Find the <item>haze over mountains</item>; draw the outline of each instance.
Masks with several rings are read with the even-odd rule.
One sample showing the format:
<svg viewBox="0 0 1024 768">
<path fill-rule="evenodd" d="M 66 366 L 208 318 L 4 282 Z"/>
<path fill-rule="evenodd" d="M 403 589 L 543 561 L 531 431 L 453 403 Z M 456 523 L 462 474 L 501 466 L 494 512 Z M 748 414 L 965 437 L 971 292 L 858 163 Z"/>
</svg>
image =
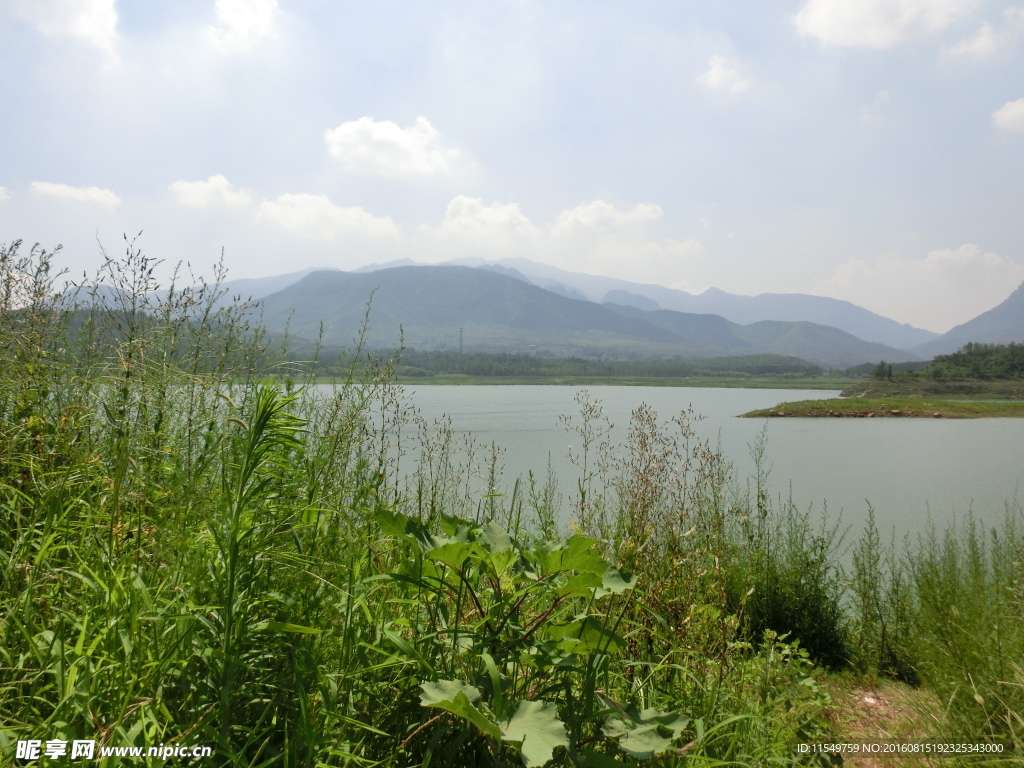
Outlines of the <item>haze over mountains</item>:
<svg viewBox="0 0 1024 768">
<path fill-rule="evenodd" d="M 619 279 L 567 271 L 525 258 L 508 258 L 493 262 L 472 258 L 454 260 L 443 264 L 478 267 L 506 274 L 564 296 L 601 303 L 611 301 L 644 309 L 667 309 L 682 312 L 719 315 L 735 323 L 748 324 L 767 320 L 806 321 L 837 328 L 865 340 L 905 350 L 938 338 L 939 334 L 895 321 L 843 300 L 797 293 L 748 296 L 731 294 L 713 287 L 698 295 L 660 285 L 636 283 Z M 371 264 L 354 271 L 367 272 L 403 266 L 421 266 L 409 258 L 383 264 Z"/>
<path fill-rule="evenodd" d="M 967 322 L 953 328 L 941 337 L 916 347 L 914 351 L 926 357 L 954 352 L 968 342 L 1001 343 L 1024 342 L 1024 282 L 1008 298 L 998 305 Z"/>
<path fill-rule="evenodd" d="M 824 366 L 843 367 L 884 359 L 893 362 L 923 359 L 954 351 L 967 342 L 1003 343 L 1024 340 L 1024 284 L 997 307 L 941 336 L 888 319 L 845 301 L 801 294 L 734 295 L 712 288 L 699 295 L 664 287 L 566 271 L 525 259 L 505 259 L 498 263 L 466 258 L 458 264 L 422 265 L 407 259 L 382 265 L 371 264 L 353 272 L 310 269 L 265 278 L 236 280 L 224 284 L 231 295 L 262 301 L 265 322 L 271 330 L 283 330 L 288 323 L 293 333 L 309 338 L 317 336 L 322 320 L 327 342 L 347 344 L 361 324 L 368 296 L 378 288 L 373 302 L 371 343 L 378 347 L 398 344 L 401 325 L 406 345 L 424 349 L 458 349 L 460 327 L 466 351 L 529 351 L 542 354 L 601 356 L 700 357 L 765 353 L 793 355 Z"/>
<path fill-rule="evenodd" d="M 532 351 L 539 354 L 629 357 L 704 357 L 766 353 L 793 355 L 823 366 L 845 367 L 884 358 L 893 362 L 917 359 L 913 354 L 854 337 L 842 330 L 804 321 L 765 321 L 741 326 L 717 315 L 686 313 L 662 309 L 651 311 L 611 303 L 603 304 L 562 296 L 501 271 L 455 266 L 404 266 L 363 273 L 331 271 L 312 272 L 287 288 L 262 298 L 264 322 L 270 330 L 289 329 L 304 338 L 317 338 L 322 324 L 325 342 L 346 345 L 356 333 L 365 315 L 367 298 L 373 293 L 369 344 L 375 347 L 396 346 L 404 332 L 404 344 L 421 349 L 459 349 L 460 335 L 466 351 Z"/>
</svg>

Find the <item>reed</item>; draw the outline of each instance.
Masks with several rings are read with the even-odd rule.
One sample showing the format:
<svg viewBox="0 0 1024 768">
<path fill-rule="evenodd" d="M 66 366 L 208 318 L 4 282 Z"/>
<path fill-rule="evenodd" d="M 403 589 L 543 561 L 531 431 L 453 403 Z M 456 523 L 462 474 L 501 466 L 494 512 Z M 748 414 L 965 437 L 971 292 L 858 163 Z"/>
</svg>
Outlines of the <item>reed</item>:
<svg viewBox="0 0 1024 768">
<path fill-rule="evenodd" d="M 690 411 L 665 419 L 645 406 L 635 411 L 625 445 L 612 445 L 600 402 L 580 393 L 580 416 L 565 417 L 577 445 L 578 478 L 504 478 L 500 449 L 456 439 L 450 423 L 423 421 L 394 380 L 395 362 L 364 356 L 359 337 L 332 388 L 316 387 L 287 357 L 215 283 L 156 291 L 152 263 L 131 243 L 90 285 L 64 291 L 46 252 L 13 244 L 0 251 L 0 722 L 0 751 L 10 760 L 17 739 L 94 739 L 106 746 L 212 745 L 216 766 L 264 766 L 739 765 L 805 761 L 794 745 L 829 733 L 829 698 L 815 678 L 849 658 L 887 673 L 890 649 L 948 699 L 956 728 L 981 727 L 993 738 L 1020 737 L 1020 537 L 1016 521 L 991 541 L 976 530 L 934 537 L 886 571 L 869 536 L 860 546 L 857 599 L 844 611 L 835 529 L 816 527 L 791 505 L 772 505 L 762 485 L 740 494 L 722 454 L 697 438 Z M 983 649 L 958 627 L 954 607 L 986 630 Z M 890 615 L 904 608 L 907 615 L 895 641 Z"/>
</svg>

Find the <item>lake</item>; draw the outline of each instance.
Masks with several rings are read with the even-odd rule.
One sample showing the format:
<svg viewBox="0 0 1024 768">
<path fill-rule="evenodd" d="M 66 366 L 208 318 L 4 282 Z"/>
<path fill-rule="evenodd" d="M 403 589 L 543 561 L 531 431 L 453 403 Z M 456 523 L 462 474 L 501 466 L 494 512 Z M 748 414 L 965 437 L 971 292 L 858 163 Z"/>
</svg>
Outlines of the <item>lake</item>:
<svg viewBox="0 0 1024 768">
<path fill-rule="evenodd" d="M 605 386 L 590 388 L 591 399 L 600 399 L 618 440 L 624 440 L 631 411 L 646 402 L 667 419 L 689 405 L 706 419 L 695 426 L 701 436 L 721 445 L 722 453 L 735 464 L 737 476 L 744 479 L 754 468 L 748 449 L 767 422 L 770 483 L 775 494 L 791 495 L 801 507 L 827 505 L 831 515 L 837 514 L 859 534 L 871 502 L 883 535 L 894 526 L 898 533 L 921 531 L 929 515 L 939 524 L 972 509 L 977 518 L 994 523 L 1002 517 L 1006 502 L 1016 497 L 1024 471 L 1024 419 L 740 419 L 737 414 L 787 401 L 821 398 L 839 394 L 819 391 Z M 405 389 L 422 416 L 430 420 L 448 415 L 457 434 L 472 433 L 479 442 L 489 446 L 492 441 L 504 449 L 505 483 L 531 469 L 543 477 L 549 452 L 567 500 L 579 474 L 567 459 L 567 446 L 580 441 L 559 423 L 559 415 L 577 413 L 574 397 L 579 387 L 514 385 L 508 386 L 409 386 Z"/>
</svg>

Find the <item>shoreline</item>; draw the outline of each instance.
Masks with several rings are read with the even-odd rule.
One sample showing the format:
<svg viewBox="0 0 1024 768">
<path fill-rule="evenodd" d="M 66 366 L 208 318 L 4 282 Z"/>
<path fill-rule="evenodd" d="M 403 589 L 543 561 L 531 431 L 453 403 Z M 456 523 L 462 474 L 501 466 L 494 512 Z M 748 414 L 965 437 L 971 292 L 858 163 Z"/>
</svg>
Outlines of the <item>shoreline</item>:
<svg viewBox="0 0 1024 768">
<path fill-rule="evenodd" d="M 740 416 L 750 418 L 934 418 L 957 419 L 988 418 L 1024 418 L 1024 402 L 1004 401 L 997 402 L 950 400 L 905 397 L 895 398 L 876 398 L 858 397 L 797 401 L 779 404 L 772 408 L 751 411 Z"/>
<path fill-rule="evenodd" d="M 418 385 L 435 386 L 497 386 L 520 385 L 543 386 L 616 386 L 700 388 L 783 389 L 839 391 L 851 385 L 851 380 L 845 379 L 808 378 L 778 379 L 772 378 L 648 377 L 566 376 L 562 377 L 504 376 L 476 376 L 464 374 L 441 374 L 427 377 L 395 376 L 395 382 L 404 386 Z M 340 381 L 329 377 L 317 377 L 315 384 L 330 384 Z"/>
</svg>

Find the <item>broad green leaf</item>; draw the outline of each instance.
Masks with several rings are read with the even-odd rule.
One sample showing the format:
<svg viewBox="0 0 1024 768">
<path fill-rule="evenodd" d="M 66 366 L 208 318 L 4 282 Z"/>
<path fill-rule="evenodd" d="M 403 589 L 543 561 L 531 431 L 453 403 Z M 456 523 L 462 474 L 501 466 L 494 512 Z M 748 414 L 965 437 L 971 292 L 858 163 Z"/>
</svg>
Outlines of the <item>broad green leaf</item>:
<svg viewBox="0 0 1024 768">
<path fill-rule="evenodd" d="M 644 723 L 652 723 L 656 722 L 662 726 L 669 729 L 672 733 L 672 738 L 676 739 L 683 733 L 689 724 L 689 719 L 677 713 L 663 711 L 653 708 L 649 708 L 640 712 L 639 722 Z"/>
<path fill-rule="evenodd" d="M 520 744 L 520 752 L 525 765 L 531 768 L 542 766 L 552 759 L 554 750 L 557 746 L 568 747 L 569 741 L 564 725 L 557 717 L 557 707 L 552 703 L 540 701 L 522 701 L 514 714 L 501 728 L 503 740 Z"/>
<path fill-rule="evenodd" d="M 669 749 L 674 741 L 680 736 L 689 724 L 689 720 L 678 714 L 651 708 L 639 712 L 632 706 L 621 708 L 615 704 L 622 716 L 607 718 L 602 728 L 604 735 L 617 740 L 621 750 L 639 759 L 648 759 Z"/>
<path fill-rule="evenodd" d="M 538 559 L 543 571 L 547 573 L 564 570 L 573 570 L 601 575 L 609 566 L 599 553 L 596 540 L 580 535 L 574 535 L 567 540 L 565 546 L 560 549 L 549 551 L 545 548 L 538 548 Z"/>
<path fill-rule="evenodd" d="M 620 749 L 634 757 L 644 760 L 649 759 L 671 747 L 673 739 L 669 736 L 662 734 L 662 728 L 657 722 L 629 730 L 625 736 L 619 739 L 618 744 Z"/>
<path fill-rule="evenodd" d="M 601 588 L 596 591 L 595 596 L 599 598 L 609 594 L 618 594 L 632 589 L 637 582 L 638 578 L 636 575 L 625 573 L 614 567 L 609 567 L 602 576 L 602 581 Z"/>
<path fill-rule="evenodd" d="M 625 645 L 625 641 L 622 637 L 605 627 L 598 618 L 590 616 L 584 616 L 566 624 L 554 624 L 547 627 L 548 635 L 557 640 L 562 640 L 561 647 L 575 653 L 588 653 L 598 651 L 608 653 L 618 652 Z"/>
<path fill-rule="evenodd" d="M 513 543 L 511 538 L 505 530 L 492 521 L 488 521 L 481 529 L 478 540 L 488 551 L 494 553 L 507 551 L 513 549 Z"/>
<path fill-rule="evenodd" d="M 435 547 L 438 543 L 428 529 L 423 525 L 400 512 L 393 512 L 388 509 L 382 509 L 375 512 L 375 517 L 381 527 L 383 533 L 400 537 L 412 543 L 418 544 L 422 552 Z"/>
<path fill-rule="evenodd" d="M 481 692 L 473 686 L 458 680 L 441 680 L 436 682 L 421 683 L 421 706 L 443 709 L 460 717 L 477 727 L 482 732 L 496 739 L 501 739 L 501 731 L 497 725 L 493 723 L 473 704 L 481 699 Z"/>
<path fill-rule="evenodd" d="M 472 554 L 475 548 L 474 545 L 466 542 L 457 542 L 451 541 L 434 548 L 425 553 L 425 557 L 445 564 L 460 570 L 468 557 Z"/>
<path fill-rule="evenodd" d="M 602 586 L 602 580 L 599 575 L 591 572 L 585 572 L 572 575 L 567 579 L 565 583 L 556 589 L 556 595 L 560 597 L 565 596 L 590 596 L 594 589 Z"/>
<path fill-rule="evenodd" d="M 380 509 L 375 514 L 377 521 L 380 526 L 383 533 L 390 535 L 400 536 L 404 537 L 408 535 L 407 526 L 410 521 L 408 517 L 400 512 L 393 512 L 388 509 Z"/>
</svg>

